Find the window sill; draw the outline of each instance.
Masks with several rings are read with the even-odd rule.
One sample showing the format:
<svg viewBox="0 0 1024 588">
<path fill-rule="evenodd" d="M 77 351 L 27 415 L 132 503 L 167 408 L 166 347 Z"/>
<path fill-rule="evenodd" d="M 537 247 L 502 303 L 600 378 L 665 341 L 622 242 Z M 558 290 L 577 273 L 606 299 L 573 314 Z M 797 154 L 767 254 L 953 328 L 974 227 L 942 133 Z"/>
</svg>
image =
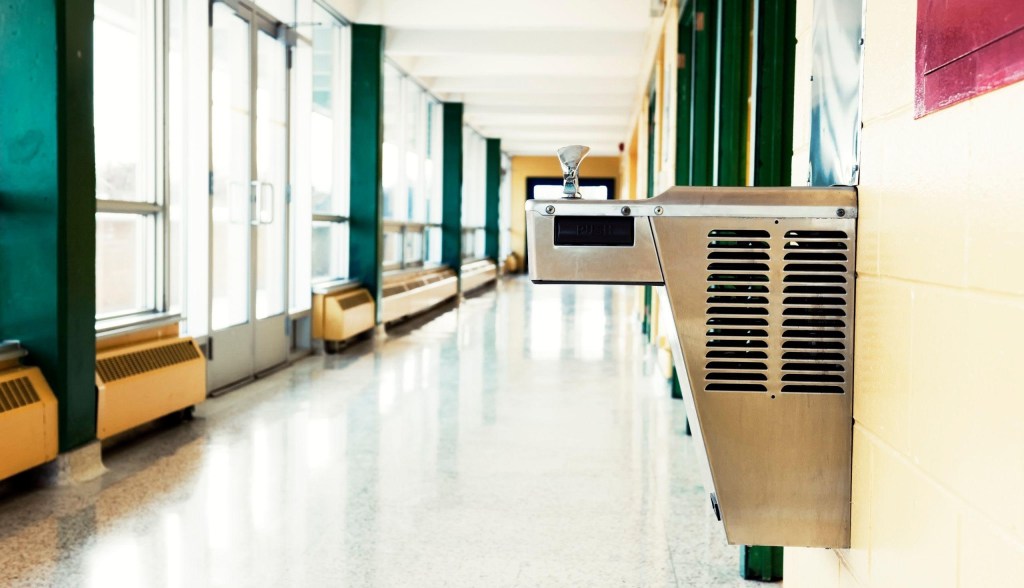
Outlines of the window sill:
<svg viewBox="0 0 1024 588">
<path fill-rule="evenodd" d="M 352 279 L 338 279 L 334 280 L 325 280 L 312 284 L 312 293 L 316 295 L 322 295 L 333 294 L 344 291 L 357 288 L 361 286 L 360 282 Z"/>
<path fill-rule="evenodd" d="M 179 313 L 154 312 L 107 319 L 96 320 L 96 340 L 102 340 L 118 336 L 178 323 L 183 319 Z"/>
<path fill-rule="evenodd" d="M 416 265 L 409 265 L 405 268 L 392 268 L 381 273 L 384 279 L 392 279 L 401 276 L 428 272 L 434 270 L 447 268 L 448 266 L 438 263 L 429 262 Z"/>
<path fill-rule="evenodd" d="M 18 360 L 27 355 L 27 351 L 23 349 L 18 341 L 2 341 L 0 344 L 0 363 L 10 362 Z"/>
</svg>

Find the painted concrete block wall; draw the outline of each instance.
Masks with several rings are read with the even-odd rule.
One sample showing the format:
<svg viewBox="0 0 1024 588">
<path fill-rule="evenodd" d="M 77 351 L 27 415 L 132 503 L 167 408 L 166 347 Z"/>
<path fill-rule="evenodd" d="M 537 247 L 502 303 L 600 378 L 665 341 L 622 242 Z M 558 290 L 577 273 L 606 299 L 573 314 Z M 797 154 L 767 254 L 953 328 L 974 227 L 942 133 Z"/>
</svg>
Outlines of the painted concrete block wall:
<svg viewBox="0 0 1024 588">
<path fill-rule="evenodd" d="M 1017 83 L 920 119 L 913 119 L 916 1 L 867 0 L 857 298 L 852 549 L 844 550 L 786 549 L 786 587 L 994 587 L 1024 585 L 1024 382 L 1015 369 L 1024 358 L 1024 159 L 1024 83 Z M 810 56 L 812 0 L 799 2 L 793 184 L 806 184 Z"/>
</svg>

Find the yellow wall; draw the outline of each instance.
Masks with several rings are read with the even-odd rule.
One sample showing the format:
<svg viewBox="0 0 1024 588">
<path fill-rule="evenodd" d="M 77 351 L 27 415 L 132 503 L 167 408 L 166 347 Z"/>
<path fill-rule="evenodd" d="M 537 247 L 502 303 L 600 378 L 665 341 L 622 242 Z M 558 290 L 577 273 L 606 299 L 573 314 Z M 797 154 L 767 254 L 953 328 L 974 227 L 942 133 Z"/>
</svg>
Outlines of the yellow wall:
<svg viewBox="0 0 1024 588">
<path fill-rule="evenodd" d="M 533 177 L 563 177 L 557 156 L 553 152 L 551 156 L 512 156 L 511 215 L 511 240 L 513 252 L 523 260 L 525 249 L 525 221 L 526 179 Z M 586 157 L 580 167 L 579 174 L 581 178 L 616 178 L 616 193 L 619 180 L 619 159 L 615 157 Z"/>
<path fill-rule="evenodd" d="M 857 295 L 852 549 L 835 551 L 786 548 L 785 587 L 994 587 L 1024 585 L 1024 381 L 1015 369 L 1024 359 L 1024 258 L 1024 146 L 1024 83 L 1017 83 L 917 120 L 913 118 L 916 3 L 867 0 Z M 794 164 L 794 183 L 806 183 L 807 88 L 812 0 L 800 0 L 798 21 L 797 118 Z"/>
</svg>

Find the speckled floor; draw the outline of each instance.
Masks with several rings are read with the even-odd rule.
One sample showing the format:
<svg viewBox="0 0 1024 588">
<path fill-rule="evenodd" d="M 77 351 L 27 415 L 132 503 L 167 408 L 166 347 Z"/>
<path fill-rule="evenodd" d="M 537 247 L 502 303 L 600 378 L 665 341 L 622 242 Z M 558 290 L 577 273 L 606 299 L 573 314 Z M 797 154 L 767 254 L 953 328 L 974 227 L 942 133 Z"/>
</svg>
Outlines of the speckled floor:
<svg viewBox="0 0 1024 588">
<path fill-rule="evenodd" d="M 641 343 L 632 308 L 634 293 L 628 288 L 536 286 L 511 279 L 445 313 L 394 328 L 385 342 L 361 342 L 337 356 L 313 357 L 199 407 L 195 421 L 148 434 L 106 452 L 107 476 L 74 488 L 29 491 L 21 478 L 0 486 L 0 586 L 471 586 L 739 586 L 737 548 L 728 546 L 701 487 L 680 401 L 673 401 Z"/>
</svg>

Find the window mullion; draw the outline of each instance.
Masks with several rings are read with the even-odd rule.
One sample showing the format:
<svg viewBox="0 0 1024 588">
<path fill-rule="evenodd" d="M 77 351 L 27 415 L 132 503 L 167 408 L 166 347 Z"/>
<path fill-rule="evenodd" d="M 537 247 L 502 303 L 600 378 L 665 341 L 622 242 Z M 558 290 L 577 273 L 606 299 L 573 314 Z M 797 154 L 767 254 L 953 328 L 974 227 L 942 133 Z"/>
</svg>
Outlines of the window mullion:
<svg viewBox="0 0 1024 588">
<path fill-rule="evenodd" d="M 168 12 L 169 0 L 155 0 L 153 11 L 155 18 L 154 60 L 155 70 L 155 122 L 156 132 L 154 144 L 155 153 L 157 189 L 155 200 L 160 209 L 155 218 L 154 276 L 155 280 L 153 300 L 158 311 L 169 311 L 170 265 L 170 248 L 169 179 L 167 171 L 169 167 L 168 150 L 168 50 L 169 46 Z"/>
</svg>

